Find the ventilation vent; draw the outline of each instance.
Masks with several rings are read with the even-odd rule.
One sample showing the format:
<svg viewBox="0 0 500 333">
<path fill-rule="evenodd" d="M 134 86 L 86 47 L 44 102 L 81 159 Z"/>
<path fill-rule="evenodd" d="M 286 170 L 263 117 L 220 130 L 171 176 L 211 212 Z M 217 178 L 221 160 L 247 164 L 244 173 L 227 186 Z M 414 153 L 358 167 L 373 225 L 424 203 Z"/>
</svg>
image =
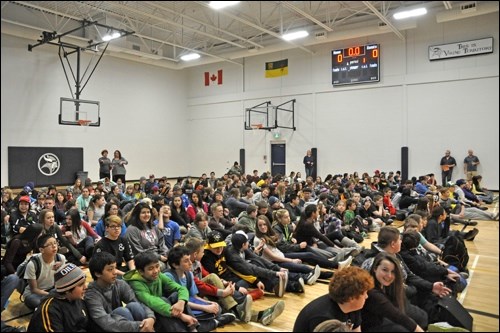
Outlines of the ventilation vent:
<svg viewBox="0 0 500 333">
<path fill-rule="evenodd" d="M 460 7 L 462 13 L 464 13 L 475 12 L 477 8 L 477 3 L 475 0 L 474 2 L 470 2 L 462 4 Z"/>
<path fill-rule="evenodd" d="M 382 28 L 387 26 L 388 25 L 384 22 L 379 22 L 378 25 L 379 28 Z"/>
<path fill-rule="evenodd" d="M 320 40 L 326 39 L 327 38 L 327 34 L 326 31 L 322 31 L 320 32 L 316 32 L 315 35 L 315 39 Z"/>
<path fill-rule="evenodd" d="M 258 51 L 258 49 L 254 46 L 250 46 L 246 49 L 251 53 L 254 53 Z"/>
<path fill-rule="evenodd" d="M 139 45 L 132 44 L 132 49 L 136 51 L 140 51 L 140 49 L 141 49 Z"/>
</svg>

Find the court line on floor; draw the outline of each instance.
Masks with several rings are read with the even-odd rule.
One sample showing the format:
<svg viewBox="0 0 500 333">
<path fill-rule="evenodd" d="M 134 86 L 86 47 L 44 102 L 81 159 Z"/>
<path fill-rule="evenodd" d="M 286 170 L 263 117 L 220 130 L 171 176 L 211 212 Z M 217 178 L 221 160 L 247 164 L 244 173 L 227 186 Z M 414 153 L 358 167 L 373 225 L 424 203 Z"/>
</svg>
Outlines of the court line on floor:
<svg viewBox="0 0 500 333">
<path fill-rule="evenodd" d="M 465 299 L 466 296 L 468 291 L 468 288 L 471 284 L 473 275 L 479 259 L 480 257 L 480 255 L 476 255 L 476 256 L 473 263 L 471 268 L 469 270 L 469 279 L 468 277 L 467 282 L 468 284 L 466 289 L 461 293 L 459 298 L 458 301 L 462 304 Z"/>
<path fill-rule="evenodd" d="M 471 309 L 467 308 L 467 310 L 471 313 L 472 313 L 488 317 L 496 319 L 500 319 L 500 316 L 496 314 L 486 312 L 478 310 Z"/>
<path fill-rule="evenodd" d="M 29 312 L 25 314 L 19 315 L 15 317 L 5 320 L 4 321 L 4 322 L 8 322 L 24 317 L 28 315 L 32 315 L 34 312 L 35 311 L 30 311 L 32 312 Z"/>
<path fill-rule="evenodd" d="M 262 331 L 280 332 L 282 330 L 274 329 L 271 327 L 263 325 L 259 323 L 253 322 L 246 323 L 251 325 L 262 329 Z"/>
</svg>

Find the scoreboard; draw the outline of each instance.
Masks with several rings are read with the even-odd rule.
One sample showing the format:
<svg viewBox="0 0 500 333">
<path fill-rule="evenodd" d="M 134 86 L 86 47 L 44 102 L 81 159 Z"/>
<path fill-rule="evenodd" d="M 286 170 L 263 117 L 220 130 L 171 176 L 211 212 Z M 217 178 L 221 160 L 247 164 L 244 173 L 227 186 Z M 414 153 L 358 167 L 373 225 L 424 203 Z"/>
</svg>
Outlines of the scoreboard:
<svg viewBox="0 0 500 333">
<path fill-rule="evenodd" d="M 379 61 L 380 57 L 380 49 L 378 44 L 367 44 L 365 45 L 357 46 L 334 50 L 332 52 L 332 86 L 373 82 L 380 82 L 380 65 Z"/>
</svg>

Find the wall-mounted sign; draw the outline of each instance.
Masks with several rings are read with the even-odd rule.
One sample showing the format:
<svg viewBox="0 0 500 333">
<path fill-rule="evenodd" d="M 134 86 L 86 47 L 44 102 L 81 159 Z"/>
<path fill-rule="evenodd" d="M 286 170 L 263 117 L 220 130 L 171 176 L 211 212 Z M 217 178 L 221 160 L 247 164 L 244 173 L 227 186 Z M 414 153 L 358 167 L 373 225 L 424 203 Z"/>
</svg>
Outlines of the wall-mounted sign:
<svg viewBox="0 0 500 333">
<path fill-rule="evenodd" d="M 493 36 L 488 38 L 447 44 L 429 46 L 429 61 L 438 60 L 459 57 L 469 56 L 488 53 L 493 53 Z"/>
</svg>

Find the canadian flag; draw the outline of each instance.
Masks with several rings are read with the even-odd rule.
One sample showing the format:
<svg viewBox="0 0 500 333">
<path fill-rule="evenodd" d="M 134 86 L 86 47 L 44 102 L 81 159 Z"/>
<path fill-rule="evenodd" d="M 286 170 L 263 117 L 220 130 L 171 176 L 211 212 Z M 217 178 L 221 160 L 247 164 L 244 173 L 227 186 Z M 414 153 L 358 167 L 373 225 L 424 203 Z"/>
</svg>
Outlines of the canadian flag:
<svg viewBox="0 0 500 333">
<path fill-rule="evenodd" d="M 222 85 L 222 70 L 218 70 L 216 74 L 214 73 L 205 72 L 204 74 L 205 78 L 205 86 L 214 85 Z"/>
</svg>

